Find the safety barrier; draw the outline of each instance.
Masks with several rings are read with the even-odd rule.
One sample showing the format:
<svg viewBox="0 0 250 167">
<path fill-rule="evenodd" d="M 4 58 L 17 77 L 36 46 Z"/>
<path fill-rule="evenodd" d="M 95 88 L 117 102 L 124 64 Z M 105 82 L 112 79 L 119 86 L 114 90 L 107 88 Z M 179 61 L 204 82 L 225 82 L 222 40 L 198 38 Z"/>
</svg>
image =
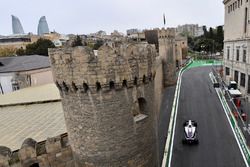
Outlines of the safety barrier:
<svg viewBox="0 0 250 167">
<path fill-rule="evenodd" d="M 235 136 L 237 142 L 240 148 L 240 150 L 243 156 L 245 162 L 248 167 L 250 164 L 250 151 L 246 143 L 246 140 L 239 127 L 237 121 L 232 113 L 231 109 L 230 108 L 222 91 L 221 88 L 215 88 L 217 94 L 223 107 L 223 108 L 228 119 L 231 127 Z M 214 79 L 212 78 L 215 78 L 213 74 L 211 72 L 209 75 L 213 83 L 214 83 Z"/>
</svg>

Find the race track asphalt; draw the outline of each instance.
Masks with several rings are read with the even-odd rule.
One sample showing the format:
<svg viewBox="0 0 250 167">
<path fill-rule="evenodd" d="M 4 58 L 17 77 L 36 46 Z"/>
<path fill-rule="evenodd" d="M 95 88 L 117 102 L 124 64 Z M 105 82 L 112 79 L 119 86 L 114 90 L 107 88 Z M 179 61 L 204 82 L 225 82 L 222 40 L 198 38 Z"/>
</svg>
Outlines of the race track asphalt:
<svg viewBox="0 0 250 167">
<path fill-rule="evenodd" d="M 189 69 L 183 73 L 182 79 L 181 90 L 179 100 L 179 106 L 177 116 L 173 149 L 171 163 L 171 167 L 242 167 L 246 166 L 241 153 L 234 136 L 221 104 L 209 77 L 209 72 L 212 72 L 211 67 L 197 67 Z M 183 121 L 190 119 L 197 121 L 198 125 L 198 131 L 199 145 L 183 145 L 182 140 L 184 136 Z"/>
</svg>

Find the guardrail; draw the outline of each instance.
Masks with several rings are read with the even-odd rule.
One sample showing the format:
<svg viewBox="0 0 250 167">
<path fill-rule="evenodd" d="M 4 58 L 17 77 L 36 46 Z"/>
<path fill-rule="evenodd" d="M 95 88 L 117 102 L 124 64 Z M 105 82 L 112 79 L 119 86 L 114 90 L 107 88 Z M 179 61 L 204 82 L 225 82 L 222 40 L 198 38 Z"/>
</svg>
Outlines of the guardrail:
<svg viewBox="0 0 250 167">
<path fill-rule="evenodd" d="M 173 142 L 173 138 L 174 132 L 173 132 L 175 125 L 177 113 L 178 106 L 178 102 L 180 91 L 181 81 L 181 77 L 183 73 L 189 65 L 191 65 L 193 61 L 191 58 L 189 61 L 185 63 L 185 67 L 181 68 L 181 69 L 178 75 L 178 78 L 176 86 L 175 94 L 172 108 L 169 125 L 168 128 L 167 138 L 165 146 L 163 159 L 162 162 L 162 167 L 166 167 L 166 166 L 170 167 L 171 162 L 171 158 Z"/>
<path fill-rule="evenodd" d="M 243 156 L 245 162 L 248 167 L 250 164 L 250 151 L 246 143 L 246 140 L 243 134 L 238 125 L 238 123 L 231 111 L 230 107 L 229 107 L 225 97 L 221 89 L 222 88 L 215 88 L 215 89 L 220 100 L 226 115 L 229 121 L 231 127 L 235 136 L 237 142 L 240 148 L 240 150 Z M 215 78 L 213 74 L 214 73 L 211 73 L 209 74 L 212 81 L 214 83 L 213 77 Z"/>
</svg>

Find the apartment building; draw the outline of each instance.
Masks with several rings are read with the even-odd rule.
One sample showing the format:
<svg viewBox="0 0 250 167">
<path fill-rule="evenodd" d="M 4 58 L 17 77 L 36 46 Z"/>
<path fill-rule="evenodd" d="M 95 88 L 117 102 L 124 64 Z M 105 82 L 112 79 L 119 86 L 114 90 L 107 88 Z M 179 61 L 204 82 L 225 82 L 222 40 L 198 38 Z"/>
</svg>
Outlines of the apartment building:
<svg viewBox="0 0 250 167">
<path fill-rule="evenodd" d="M 235 80 L 238 84 L 238 86 L 242 93 L 248 97 L 250 96 L 250 29 L 249 10 L 250 4 L 249 0 L 224 0 L 225 13 L 224 34 L 224 54 L 223 58 L 224 62 L 224 78 L 227 83 L 231 80 Z"/>
</svg>

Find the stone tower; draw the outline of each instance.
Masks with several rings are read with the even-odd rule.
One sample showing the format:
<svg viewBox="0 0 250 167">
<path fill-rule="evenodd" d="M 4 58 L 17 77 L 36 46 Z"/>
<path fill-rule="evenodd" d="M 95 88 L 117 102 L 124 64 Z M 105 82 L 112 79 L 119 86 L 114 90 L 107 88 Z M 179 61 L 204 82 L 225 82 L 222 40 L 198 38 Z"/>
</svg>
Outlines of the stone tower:
<svg viewBox="0 0 250 167">
<path fill-rule="evenodd" d="M 134 44 L 123 44 L 118 46 L 112 45 L 112 47 L 105 44 L 98 51 L 98 56 L 94 55 L 93 50 L 87 47 L 64 48 L 50 49 L 49 51 L 52 67 L 54 79 L 61 94 L 67 130 L 75 161 L 76 167 L 106 167 L 111 166 L 115 167 L 122 166 L 134 166 L 156 167 L 155 121 L 155 113 L 153 108 L 154 98 L 153 90 L 154 85 L 153 81 L 154 77 L 152 69 L 156 54 L 155 46 L 144 43 L 136 43 Z"/>
<path fill-rule="evenodd" d="M 175 30 L 174 28 L 170 28 L 168 29 L 162 29 L 158 31 L 159 52 L 159 57 L 160 55 L 163 59 L 163 65 L 164 71 L 163 69 L 164 75 L 164 86 L 168 86 L 173 85 L 176 83 L 176 65 L 175 46 Z"/>
</svg>

